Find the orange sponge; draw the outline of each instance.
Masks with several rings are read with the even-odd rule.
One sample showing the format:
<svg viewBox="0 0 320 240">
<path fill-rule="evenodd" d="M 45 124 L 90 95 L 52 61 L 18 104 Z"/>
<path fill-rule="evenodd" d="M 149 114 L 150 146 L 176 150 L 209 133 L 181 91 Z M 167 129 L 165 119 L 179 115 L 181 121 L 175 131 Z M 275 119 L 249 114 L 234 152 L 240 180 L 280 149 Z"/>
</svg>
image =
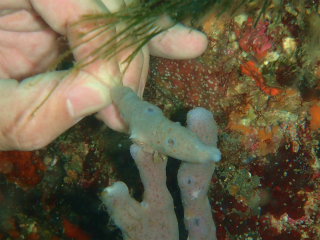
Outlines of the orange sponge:
<svg viewBox="0 0 320 240">
<path fill-rule="evenodd" d="M 320 106 L 319 106 L 316 104 L 315 104 L 311 107 L 310 107 L 309 111 L 311 118 L 310 122 L 311 126 L 311 130 L 315 130 L 319 128 L 320 128 Z"/>
</svg>

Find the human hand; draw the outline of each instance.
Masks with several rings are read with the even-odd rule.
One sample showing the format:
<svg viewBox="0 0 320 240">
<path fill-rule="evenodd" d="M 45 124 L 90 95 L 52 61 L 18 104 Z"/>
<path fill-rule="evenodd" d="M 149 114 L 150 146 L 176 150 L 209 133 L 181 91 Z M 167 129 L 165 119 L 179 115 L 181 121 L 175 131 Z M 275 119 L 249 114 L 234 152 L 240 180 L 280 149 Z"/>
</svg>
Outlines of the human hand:
<svg viewBox="0 0 320 240">
<path fill-rule="evenodd" d="M 148 71 L 149 54 L 162 57 L 177 59 L 193 58 L 203 53 L 207 45 L 207 40 L 204 34 L 186 28 L 181 25 L 177 25 L 155 37 L 136 56 L 131 63 L 126 72 L 122 75 L 126 63 L 122 63 L 132 52 L 134 48 L 128 48 L 110 59 L 101 58 L 79 70 L 66 75 L 66 71 L 57 71 L 44 73 L 56 60 L 59 54 L 58 38 L 65 35 L 71 48 L 76 46 L 85 39 L 79 39 L 79 34 L 94 29 L 97 22 L 84 22 L 71 27 L 71 25 L 79 21 L 83 15 L 120 11 L 131 0 L 16 0 L 1 0 L 0 6 L 0 150 L 34 150 L 45 146 L 85 116 L 98 112 L 100 118 L 110 127 L 119 131 L 123 130 L 124 126 L 110 97 L 109 89 L 113 86 L 117 85 L 122 77 L 122 83 L 131 88 L 141 97 L 143 93 Z M 74 49 L 73 54 L 76 62 L 82 60 L 95 49 L 113 37 L 122 26 L 117 26 Z"/>
</svg>

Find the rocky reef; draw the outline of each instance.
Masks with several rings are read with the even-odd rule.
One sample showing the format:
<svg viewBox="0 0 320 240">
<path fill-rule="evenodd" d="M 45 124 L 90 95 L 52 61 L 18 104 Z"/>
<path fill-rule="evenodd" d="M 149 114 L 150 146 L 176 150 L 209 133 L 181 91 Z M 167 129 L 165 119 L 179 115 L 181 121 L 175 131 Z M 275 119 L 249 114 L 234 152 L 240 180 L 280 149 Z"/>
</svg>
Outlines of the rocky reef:
<svg viewBox="0 0 320 240">
<path fill-rule="evenodd" d="M 219 148 L 222 158 L 215 166 L 214 174 L 210 181 L 208 199 L 216 229 L 216 235 L 218 240 L 233 239 L 318 239 L 320 235 L 319 221 L 320 177 L 319 168 L 320 110 L 319 15 L 310 1 L 269 1 L 262 14 L 262 1 L 247 1 L 234 12 L 226 11 L 222 14 L 212 12 L 196 27 L 207 34 L 210 42 L 207 51 L 197 59 L 176 61 L 167 59 L 152 58 L 144 99 L 160 108 L 167 118 L 184 126 L 187 112 L 196 107 L 202 107 L 214 113 L 218 126 Z M 35 152 L 0 152 L 0 239 L 122 239 L 121 231 L 115 227 L 99 198 L 103 189 L 117 181 L 122 181 L 127 185 L 130 195 L 140 203 L 143 199 L 144 187 L 140 179 L 139 171 L 129 153 L 129 135 L 116 133 L 106 128 L 92 116 L 84 119 L 46 148 Z M 188 233 L 185 228 L 183 207 L 177 178 L 180 161 L 169 159 L 166 170 L 168 189 L 173 199 L 180 238 L 187 239 Z M 201 192 L 194 191 L 191 198 L 200 197 Z M 184 21 L 186 25 L 192 26 L 192 22 Z"/>
</svg>

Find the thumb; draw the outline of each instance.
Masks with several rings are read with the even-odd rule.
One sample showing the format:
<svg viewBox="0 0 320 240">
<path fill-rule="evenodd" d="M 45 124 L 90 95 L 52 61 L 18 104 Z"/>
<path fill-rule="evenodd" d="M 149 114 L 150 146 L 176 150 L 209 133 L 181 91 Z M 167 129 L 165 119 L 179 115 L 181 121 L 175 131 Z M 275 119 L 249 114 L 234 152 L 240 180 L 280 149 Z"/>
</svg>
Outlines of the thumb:
<svg viewBox="0 0 320 240">
<path fill-rule="evenodd" d="M 42 74 L 28 78 L 19 83 L 15 80 L 11 79 L 7 80 L 0 80 L 0 107 L 1 111 L 0 118 L 0 150 L 32 150 L 40 148 L 48 144 L 66 130 L 72 126 L 85 116 L 96 112 L 106 107 L 111 103 L 111 99 L 108 86 L 84 71 L 74 72 L 66 76 L 66 71 L 61 71 Z"/>
</svg>

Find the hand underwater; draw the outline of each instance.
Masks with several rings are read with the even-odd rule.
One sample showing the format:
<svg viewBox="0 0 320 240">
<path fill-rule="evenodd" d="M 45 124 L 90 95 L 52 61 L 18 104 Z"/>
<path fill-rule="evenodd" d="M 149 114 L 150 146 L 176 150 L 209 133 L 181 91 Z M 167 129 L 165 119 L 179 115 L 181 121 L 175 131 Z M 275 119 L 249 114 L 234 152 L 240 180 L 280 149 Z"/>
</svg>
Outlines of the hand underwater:
<svg viewBox="0 0 320 240">
<path fill-rule="evenodd" d="M 203 53 L 207 45 L 207 40 L 204 34 L 197 31 L 193 31 L 181 25 L 176 25 L 168 30 L 153 38 L 135 57 L 122 78 L 123 69 L 127 66 L 123 62 L 133 51 L 132 47 L 127 48 L 111 59 L 101 58 L 76 71 L 70 73 L 66 75 L 66 71 L 47 72 L 56 61 L 61 50 L 61 45 L 58 40 L 65 36 L 71 48 L 79 46 L 72 51 L 76 62 L 80 61 L 93 51 L 110 39 L 125 26 L 118 26 L 111 28 L 89 41 L 79 40 L 79 34 L 93 30 L 100 22 L 81 22 L 71 27 L 71 25 L 81 20 L 81 16 L 90 14 L 113 13 L 124 8 L 133 0 L 0 0 L 0 150 L 34 150 L 45 146 L 85 116 L 98 112 L 98 116 L 112 129 L 120 131 L 124 129 L 123 121 L 119 117 L 116 109 L 111 100 L 109 88 L 120 83 L 121 76 L 123 85 L 130 87 L 141 97 L 143 93 L 148 71 L 149 54 L 162 57 L 176 59 L 184 59 L 196 57 Z M 90 38 L 91 31 L 85 38 Z"/>
</svg>

